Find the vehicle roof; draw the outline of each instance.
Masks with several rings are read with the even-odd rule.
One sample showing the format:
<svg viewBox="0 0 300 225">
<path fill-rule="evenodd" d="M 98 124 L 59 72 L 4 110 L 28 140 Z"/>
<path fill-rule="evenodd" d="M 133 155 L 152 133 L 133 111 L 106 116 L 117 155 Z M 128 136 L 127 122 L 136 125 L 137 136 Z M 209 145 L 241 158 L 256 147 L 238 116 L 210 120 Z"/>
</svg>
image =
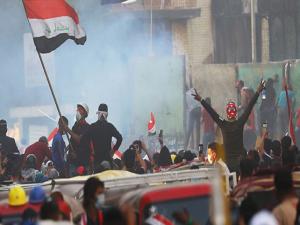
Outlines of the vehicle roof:
<svg viewBox="0 0 300 225">
<path fill-rule="evenodd" d="M 171 184 L 152 187 L 147 187 L 136 190 L 131 191 L 125 194 L 121 199 L 119 204 L 121 205 L 125 204 L 129 204 L 133 206 L 137 210 L 144 207 L 150 203 L 157 203 L 159 202 L 179 199 L 190 198 L 198 196 L 206 196 L 211 195 L 212 189 L 211 184 L 207 183 L 199 182 L 189 183 Z"/>
</svg>

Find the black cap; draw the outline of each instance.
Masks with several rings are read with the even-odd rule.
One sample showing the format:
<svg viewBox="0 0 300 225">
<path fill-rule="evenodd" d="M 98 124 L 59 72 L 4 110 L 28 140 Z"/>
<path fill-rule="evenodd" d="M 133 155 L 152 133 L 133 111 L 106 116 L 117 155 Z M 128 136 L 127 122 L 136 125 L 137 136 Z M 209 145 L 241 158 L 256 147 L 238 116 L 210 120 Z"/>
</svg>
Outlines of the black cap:
<svg viewBox="0 0 300 225">
<path fill-rule="evenodd" d="M 0 120 L 0 127 L 4 127 L 7 128 L 7 124 L 6 120 L 2 120 L 4 119 Z"/>
<path fill-rule="evenodd" d="M 99 105 L 98 110 L 99 111 L 101 111 L 108 112 L 108 108 L 106 104 L 103 103 Z"/>
</svg>

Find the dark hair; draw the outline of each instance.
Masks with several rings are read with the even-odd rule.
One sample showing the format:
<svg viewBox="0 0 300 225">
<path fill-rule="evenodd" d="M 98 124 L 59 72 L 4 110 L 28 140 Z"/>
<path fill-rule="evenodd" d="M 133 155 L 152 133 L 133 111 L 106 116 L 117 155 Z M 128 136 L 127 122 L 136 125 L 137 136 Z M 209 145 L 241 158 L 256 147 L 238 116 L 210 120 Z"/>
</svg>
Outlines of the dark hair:
<svg viewBox="0 0 300 225">
<path fill-rule="evenodd" d="M 46 200 L 41 207 L 40 214 L 40 219 L 42 220 L 46 220 L 48 219 L 56 221 L 60 218 L 59 217 L 60 213 L 58 205 L 50 198 Z"/>
<path fill-rule="evenodd" d="M 174 164 L 181 163 L 183 161 L 183 157 L 181 155 L 177 155 L 174 161 Z"/>
<path fill-rule="evenodd" d="M 180 150 L 177 155 L 181 155 L 179 156 L 183 157 L 185 150 Z"/>
<path fill-rule="evenodd" d="M 142 147 L 142 142 L 139 140 L 135 140 L 132 144 L 136 149 L 136 145 L 137 147 L 138 145 L 139 153 L 141 153 Z"/>
<path fill-rule="evenodd" d="M 122 157 L 123 162 L 127 170 L 129 171 L 133 169 L 135 165 L 135 161 L 136 151 L 133 145 L 131 145 L 124 153 Z"/>
<path fill-rule="evenodd" d="M 169 150 L 165 145 L 164 148 L 163 146 L 159 154 L 159 166 L 168 166 L 172 165 L 172 161 L 171 156 Z"/>
<path fill-rule="evenodd" d="M 142 142 L 139 140 L 135 140 L 133 143 L 133 145 L 138 145 L 140 149 L 141 147 L 142 149 Z"/>
<path fill-rule="evenodd" d="M 257 150 L 252 150 L 254 149 L 248 151 L 248 155 L 247 157 L 251 160 L 253 160 L 254 166 L 254 167 L 258 167 L 260 162 L 260 157 Z"/>
<path fill-rule="evenodd" d="M 291 147 L 292 141 L 290 137 L 291 136 L 285 136 L 281 139 L 281 143 L 282 151 L 286 151 L 287 150 Z"/>
<path fill-rule="evenodd" d="M 83 205 L 85 209 L 87 209 L 94 205 L 96 201 L 96 197 L 95 194 L 98 188 L 104 188 L 104 183 L 96 177 L 92 177 L 87 180 L 86 181 L 84 185 L 83 192 Z"/>
<path fill-rule="evenodd" d="M 215 142 L 211 142 L 213 143 L 209 143 L 207 148 L 209 148 L 215 152 L 217 153 L 217 143 Z"/>
<path fill-rule="evenodd" d="M 98 111 L 101 111 L 108 112 L 108 106 L 106 104 L 102 103 L 101 103 L 98 108 Z"/>
<path fill-rule="evenodd" d="M 264 140 L 264 149 L 267 154 L 270 154 L 270 152 L 272 148 L 272 140 L 268 138 L 267 138 L 265 139 Z"/>
<path fill-rule="evenodd" d="M 193 158 L 195 158 L 193 153 L 192 152 L 188 150 L 189 151 L 185 151 L 183 158 L 184 159 L 188 161 L 191 161 L 195 159 Z"/>
<path fill-rule="evenodd" d="M 292 174 L 290 170 L 285 168 L 282 168 L 275 173 L 274 179 L 274 183 L 276 191 L 276 193 L 280 201 L 288 194 L 290 194 L 294 191 L 293 184 Z"/>
<path fill-rule="evenodd" d="M 272 147 L 273 153 L 274 155 L 279 157 L 280 155 L 281 157 L 281 144 L 278 140 L 274 140 L 272 143 Z"/>
<path fill-rule="evenodd" d="M 68 120 L 65 116 L 61 116 L 59 119 L 59 121 L 62 121 L 66 124 L 68 124 Z"/>
<path fill-rule="evenodd" d="M 48 140 L 47 137 L 43 136 L 42 135 L 39 139 L 39 142 L 42 142 L 48 144 Z"/>
<path fill-rule="evenodd" d="M 4 119 L 0 120 L 0 135 L 5 135 L 7 131 L 7 124 L 6 120 L 2 120 Z"/>
</svg>

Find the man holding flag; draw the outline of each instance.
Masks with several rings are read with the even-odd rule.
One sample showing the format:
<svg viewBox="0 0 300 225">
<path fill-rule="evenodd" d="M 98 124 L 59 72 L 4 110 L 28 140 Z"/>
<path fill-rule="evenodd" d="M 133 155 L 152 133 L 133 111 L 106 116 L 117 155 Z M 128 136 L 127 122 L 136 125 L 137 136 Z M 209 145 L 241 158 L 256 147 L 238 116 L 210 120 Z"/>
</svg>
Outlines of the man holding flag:
<svg viewBox="0 0 300 225">
<path fill-rule="evenodd" d="M 68 39 L 72 39 L 77 44 L 83 45 L 86 41 L 86 35 L 83 29 L 80 25 L 78 16 L 75 10 L 64 0 L 22 0 L 29 24 L 31 28 L 33 39 L 38 55 L 40 61 L 49 87 L 58 113 L 61 119 L 62 115 L 53 89 L 45 66 L 42 58 L 41 53 L 49 53 L 57 48 Z M 67 138 L 70 143 L 70 139 L 67 133 Z M 70 148 L 72 149 L 72 145 L 70 144 Z"/>
</svg>

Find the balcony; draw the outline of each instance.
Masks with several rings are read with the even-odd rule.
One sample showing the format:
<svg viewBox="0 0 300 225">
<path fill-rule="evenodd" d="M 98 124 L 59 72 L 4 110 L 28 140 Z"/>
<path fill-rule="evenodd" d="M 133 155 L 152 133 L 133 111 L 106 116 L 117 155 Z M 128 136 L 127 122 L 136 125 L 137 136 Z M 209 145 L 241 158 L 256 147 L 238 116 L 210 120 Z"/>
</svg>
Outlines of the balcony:
<svg viewBox="0 0 300 225">
<path fill-rule="evenodd" d="M 136 2 L 128 4 L 116 4 L 112 6 L 112 12 L 115 13 L 125 13 L 123 14 L 130 13 L 140 18 L 146 19 L 150 18 L 151 10 L 152 8 L 152 15 L 154 19 L 169 19 L 173 20 L 178 19 L 189 19 L 201 16 L 200 15 L 201 10 L 197 4 L 197 0 L 145 0 L 142 2 L 138 0 Z"/>
</svg>

